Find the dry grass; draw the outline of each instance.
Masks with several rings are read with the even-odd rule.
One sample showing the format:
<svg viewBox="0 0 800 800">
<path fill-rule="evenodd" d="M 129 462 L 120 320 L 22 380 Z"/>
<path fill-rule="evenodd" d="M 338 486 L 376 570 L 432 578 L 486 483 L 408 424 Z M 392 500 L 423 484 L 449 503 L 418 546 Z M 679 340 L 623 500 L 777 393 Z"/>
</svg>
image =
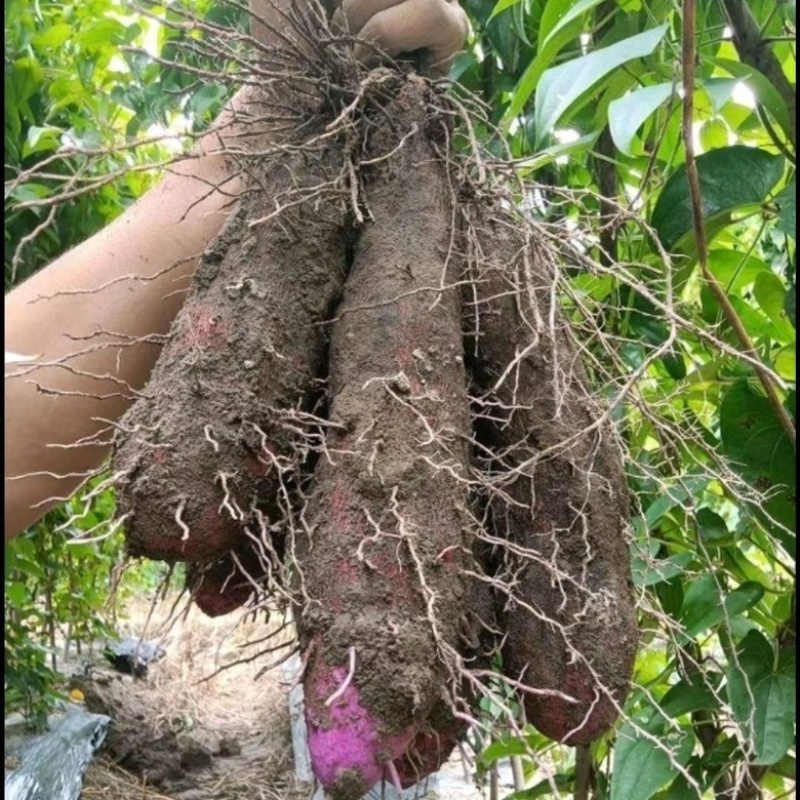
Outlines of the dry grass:
<svg viewBox="0 0 800 800">
<path fill-rule="evenodd" d="M 146 713 L 140 727 L 146 727 L 154 741 L 167 732 L 187 734 L 214 753 L 222 740 L 235 743 L 238 754 L 213 758 L 210 768 L 190 773 L 177 791 L 153 787 L 145 778 L 121 768 L 108 753 L 101 752 L 91 765 L 85 779 L 82 800 L 128 800 L 136 797 L 148 800 L 232 800 L 307 800 L 312 790 L 294 779 L 286 683 L 278 668 L 259 675 L 270 655 L 246 661 L 264 645 L 257 642 L 272 633 L 271 646 L 278 640 L 291 646 L 292 633 L 261 613 L 256 617 L 236 614 L 211 620 L 192 607 L 176 610 L 173 600 L 152 605 L 142 600 L 131 603 L 121 632 L 159 642 L 168 653 L 164 659 L 151 667 L 147 680 L 116 682 L 119 701 L 111 711 L 118 726 L 135 724 L 136 714 Z"/>
</svg>

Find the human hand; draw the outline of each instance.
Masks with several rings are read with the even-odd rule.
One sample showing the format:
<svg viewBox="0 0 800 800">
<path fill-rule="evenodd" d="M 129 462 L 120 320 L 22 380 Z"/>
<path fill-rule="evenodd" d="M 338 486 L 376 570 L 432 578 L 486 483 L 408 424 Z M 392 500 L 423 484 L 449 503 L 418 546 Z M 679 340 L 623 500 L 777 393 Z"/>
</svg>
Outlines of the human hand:
<svg viewBox="0 0 800 800">
<path fill-rule="evenodd" d="M 456 0 L 344 0 L 340 3 L 335 0 L 322 0 L 326 7 L 337 6 L 332 22 L 334 27 L 345 30 L 371 44 L 359 44 L 354 53 L 361 60 L 366 60 L 380 50 L 393 58 L 404 53 L 422 51 L 425 67 L 434 74 L 446 74 L 453 59 L 464 43 L 468 32 L 467 16 Z M 273 30 L 285 31 L 289 26 L 285 12 L 289 10 L 290 0 L 250 0 L 252 35 L 264 44 L 276 44 L 278 39 Z"/>
<path fill-rule="evenodd" d="M 346 29 L 351 33 L 368 42 L 391 57 L 422 50 L 425 66 L 431 73 L 446 74 L 454 57 L 462 47 L 468 33 L 467 16 L 456 0 L 344 0 L 333 15 L 333 24 Z M 375 53 L 375 49 L 363 43 L 356 48 L 356 57 L 363 61 Z"/>
</svg>

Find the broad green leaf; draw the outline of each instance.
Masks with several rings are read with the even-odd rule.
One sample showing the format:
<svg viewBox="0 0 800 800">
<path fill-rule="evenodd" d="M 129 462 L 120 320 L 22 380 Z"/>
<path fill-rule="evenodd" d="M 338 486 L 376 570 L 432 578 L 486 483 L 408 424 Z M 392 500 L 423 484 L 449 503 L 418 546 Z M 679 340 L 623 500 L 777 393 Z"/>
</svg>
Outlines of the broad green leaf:
<svg viewBox="0 0 800 800">
<path fill-rule="evenodd" d="M 706 121 L 700 128 L 699 133 L 699 139 L 703 151 L 707 152 L 727 146 L 729 143 L 729 129 L 723 120 L 719 118 L 715 118 Z"/>
<path fill-rule="evenodd" d="M 25 608 L 29 603 L 29 594 L 24 583 L 11 581 L 6 580 L 4 588 L 5 601 L 13 607 L 18 608 Z"/>
<path fill-rule="evenodd" d="M 723 604 L 720 597 L 721 591 L 713 574 L 709 573 L 698 577 L 686 592 L 680 615 L 684 625 L 683 634 L 691 638 L 720 623 L 741 613 L 754 605 L 763 597 L 764 589 L 760 584 L 748 581 L 726 596 Z"/>
<path fill-rule="evenodd" d="M 647 508 L 645 514 L 645 520 L 647 531 L 653 531 L 666 513 L 675 506 L 685 501 L 687 496 L 687 492 L 683 487 L 676 486 L 670 488 L 654 500 Z"/>
<path fill-rule="evenodd" d="M 681 773 L 679 767 L 687 765 L 694 747 L 694 738 L 689 732 L 664 731 L 662 725 L 632 721 L 626 723 L 620 730 L 614 750 L 613 770 L 611 784 L 610 800 L 648 800 Z M 655 741 L 642 735 L 642 728 L 649 730 Z"/>
<path fill-rule="evenodd" d="M 507 796 L 505 800 L 537 800 L 537 798 L 551 798 L 553 795 L 553 783 L 559 789 L 565 790 L 564 796 L 568 796 L 568 791 L 574 783 L 573 775 L 560 773 L 548 778 L 544 779 L 530 788 L 524 789 Z"/>
<path fill-rule="evenodd" d="M 66 23 L 58 23 L 45 29 L 40 33 L 33 37 L 33 43 L 36 48 L 45 49 L 58 48 L 71 39 L 74 33 L 72 26 Z"/>
<path fill-rule="evenodd" d="M 755 763 L 770 764 L 777 762 L 784 756 L 794 740 L 795 711 L 795 653 L 794 649 L 781 651 L 777 664 L 772 646 L 759 631 L 750 631 L 737 649 L 738 664 L 730 663 L 728 670 L 728 696 L 735 718 L 751 741 L 756 755 Z"/>
<path fill-rule="evenodd" d="M 521 2 L 521 0 L 498 0 L 487 22 L 487 23 L 495 17 L 507 9 Z"/>
<path fill-rule="evenodd" d="M 617 148 L 623 153 L 630 156 L 634 155 L 631 146 L 637 131 L 644 123 L 671 95 L 673 91 L 673 83 L 664 83 L 646 87 L 631 92 L 622 97 L 611 102 L 608 111 L 610 133 Z"/>
<path fill-rule="evenodd" d="M 776 225 L 777 228 L 796 240 L 796 180 L 793 178 L 789 185 L 774 198 L 774 201 L 778 207 L 778 215 Z"/>
<path fill-rule="evenodd" d="M 11 198 L 19 202 L 25 202 L 40 199 L 48 196 L 53 192 L 51 188 L 44 184 L 33 182 L 28 182 L 20 185 L 7 194 L 7 198 Z"/>
<path fill-rule="evenodd" d="M 38 152 L 49 151 L 57 149 L 60 143 L 60 137 L 63 132 L 57 128 L 34 126 L 29 127 L 26 139 L 22 149 L 23 157 L 26 158 Z"/>
<path fill-rule="evenodd" d="M 753 283 L 760 272 L 770 272 L 770 266 L 764 261 L 754 256 L 748 256 L 741 252 L 728 249 L 716 248 L 710 250 L 708 254 L 708 266 L 711 272 L 728 292 L 738 290 Z"/>
<path fill-rule="evenodd" d="M 77 38 L 79 43 L 89 51 L 105 46 L 118 45 L 126 42 L 128 33 L 127 28 L 119 21 L 109 17 L 102 17 L 90 26 L 84 29 Z"/>
<path fill-rule="evenodd" d="M 734 210 L 762 205 L 784 171 L 784 158 L 759 149 L 737 145 L 706 152 L 695 160 L 699 177 L 704 218 L 707 224 L 714 221 L 725 221 Z M 660 193 L 653 212 L 651 221 L 665 247 L 671 250 L 687 235 L 693 236 L 692 206 L 685 166 L 682 166 L 673 173 Z"/>
<path fill-rule="evenodd" d="M 634 552 L 631 563 L 634 585 L 641 587 L 652 586 L 669 580 L 684 573 L 687 567 L 696 557 L 694 553 L 680 553 L 658 560 L 653 552 L 648 559 L 646 551 Z M 657 542 L 653 542 L 654 548 L 657 552 L 659 546 Z"/>
<path fill-rule="evenodd" d="M 709 62 L 721 68 L 736 78 L 741 78 L 758 100 L 769 112 L 784 130 L 788 132 L 790 116 L 785 102 L 770 81 L 760 72 L 754 68 L 734 59 L 711 57 Z"/>
<path fill-rule="evenodd" d="M 719 708 L 719 701 L 709 686 L 704 683 L 694 684 L 683 680 L 671 687 L 660 701 L 660 705 L 663 711 L 671 717 L 677 717 L 700 710 L 713 710 Z"/>
<path fill-rule="evenodd" d="M 714 112 L 719 113 L 732 97 L 734 89 L 741 82 L 737 79 L 721 78 L 712 78 L 702 81 L 702 86 L 710 98 Z"/>
<path fill-rule="evenodd" d="M 746 380 L 736 382 L 726 393 L 720 407 L 720 430 L 724 451 L 737 471 L 768 496 L 762 504 L 752 506 L 753 511 L 779 540 L 789 553 L 794 553 L 796 542 L 793 532 L 796 526 L 796 465 L 794 448 L 767 398 L 753 390 Z"/>
<path fill-rule="evenodd" d="M 793 447 L 776 416 L 768 399 L 763 395 L 754 391 L 746 381 L 742 380 L 734 384 L 726 393 L 720 408 L 720 430 L 723 446 L 726 453 L 744 473 L 752 477 L 767 476 L 774 482 L 793 486 L 795 479 L 795 463 Z"/>
<path fill-rule="evenodd" d="M 753 581 L 759 583 L 767 589 L 774 591 L 769 575 L 757 566 L 737 547 L 726 547 L 719 553 L 722 557 L 722 564 L 734 578 L 742 583 Z"/>
<path fill-rule="evenodd" d="M 784 311 L 788 320 L 796 330 L 796 286 L 792 285 L 787 292 L 784 305 Z"/>
<path fill-rule="evenodd" d="M 549 19 L 543 18 L 540 27 L 540 39 L 536 55 L 524 72 L 514 88 L 511 101 L 502 121 L 507 123 L 518 115 L 539 83 L 542 75 L 551 65 L 564 46 L 579 35 L 582 29 L 581 14 L 598 4 L 601 0 L 585 0 L 574 5 L 564 13 L 565 3 L 560 0 L 551 0 L 544 12 L 549 14 Z"/>
<path fill-rule="evenodd" d="M 571 284 L 577 292 L 598 302 L 604 300 L 612 292 L 615 287 L 615 280 L 611 275 L 599 276 L 588 273 L 582 273 L 571 280 Z"/>
<path fill-rule="evenodd" d="M 560 65 L 544 72 L 537 88 L 535 102 L 536 140 L 540 143 L 562 119 L 573 104 L 586 92 L 590 90 L 612 71 L 628 61 L 650 55 L 656 48 L 666 33 L 668 26 L 662 25 Z"/>
<path fill-rule="evenodd" d="M 781 776 L 792 780 L 796 780 L 796 759 L 787 755 L 774 764 L 771 771 Z"/>
<path fill-rule="evenodd" d="M 578 19 L 587 11 L 600 4 L 601 0 L 553 0 L 549 0 L 543 12 L 539 28 L 538 43 L 537 49 L 541 50 L 572 22 Z"/>
<path fill-rule="evenodd" d="M 484 767 L 488 767 L 495 761 L 517 755 L 525 755 L 528 751 L 528 745 L 524 739 L 512 736 L 507 736 L 495 740 L 482 751 L 479 757 L 480 762 Z"/>
<path fill-rule="evenodd" d="M 732 543 L 733 539 L 724 520 L 720 516 L 710 509 L 706 508 L 701 508 L 696 515 L 696 519 L 700 535 L 705 544 L 711 546 L 720 546 Z"/>
<path fill-rule="evenodd" d="M 774 336 L 774 325 L 770 319 L 751 303 L 739 296 L 734 295 L 729 298 L 732 306 L 743 325 L 753 339 L 757 339 Z M 713 296 L 708 288 L 704 286 L 702 290 L 704 309 L 714 308 L 712 315 L 705 317 L 710 323 L 719 319 L 719 308 L 717 300 Z"/>
<path fill-rule="evenodd" d="M 572 142 L 559 143 L 539 151 L 535 156 L 517 162 L 517 168 L 523 176 L 553 162 L 557 159 L 575 155 L 588 150 L 598 138 L 600 132 L 595 132 L 583 136 Z"/>
<path fill-rule="evenodd" d="M 795 337 L 794 329 L 786 316 L 785 309 L 785 300 L 787 291 L 781 279 L 772 272 L 763 272 L 757 276 L 754 287 L 754 295 L 760 307 L 775 325 L 774 337 L 783 343 L 788 343 L 794 341 Z"/>
<path fill-rule="evenodd" d="M 796 349 L 794 345 L 787 345 L 778 352 L 773 359 L 773 366 L 776 372 L 783 378 L 788 381 L 793 382 L 796 380 Z"/>
</svg>

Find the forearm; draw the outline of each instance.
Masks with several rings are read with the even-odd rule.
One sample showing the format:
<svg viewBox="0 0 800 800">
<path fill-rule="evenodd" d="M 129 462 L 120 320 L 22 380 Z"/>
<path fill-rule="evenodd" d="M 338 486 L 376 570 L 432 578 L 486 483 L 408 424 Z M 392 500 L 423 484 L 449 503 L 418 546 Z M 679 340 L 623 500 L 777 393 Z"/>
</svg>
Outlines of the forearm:
<svg viewBox="0 0 800 800">
<path fill-rule="evenodd" d="M 103 231 L 62 256 L 5 296 L 6 350 L 37 357 L 38 366 L 14 364 L 6 367 L 5 394 L 6 449 L 5 454 L 5 527 L 7 540 L 30 525 L 59 500 L 72 494 L 88 474 L 99 467 L 108 454 L 109 422 L 118 419 L 145 383 L 159 353 L 158 337 L 166 334 L 183 301 L 200 254 L 220 230 L 240 188 L 241 179 L 232 175 L 229 160 L 219 153 L 221 143 L 240 149 L 235 141 L 244 126 L 230 123 L 230 110 L 220 118 L 222 134 L 210 133 L 198 144 L 197 155 L 176 164 L 162 181 Z M 252 90 L 244 89 L 232 100 L 231 108 L 240 113 Z M 70 446 L 94 436 L 105 443 Z"/>
</svg>

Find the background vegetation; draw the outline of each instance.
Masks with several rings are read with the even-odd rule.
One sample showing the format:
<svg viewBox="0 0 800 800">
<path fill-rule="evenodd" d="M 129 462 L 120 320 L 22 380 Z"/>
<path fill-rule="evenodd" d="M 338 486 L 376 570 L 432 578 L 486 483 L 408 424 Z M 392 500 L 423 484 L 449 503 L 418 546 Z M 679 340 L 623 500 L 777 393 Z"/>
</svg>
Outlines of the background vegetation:
<svg viewBox="0 0 800 800">
<path fill-rule="evenodd" d="M 585 750 L 557 747 L 531 730 L 527 741 L 501 736 L 483 744 L 479 763 L 485 770 L 512 754 L 523 777 L 515 799 L 549 796 L 554 782 L 564 794 L 623 800 L 794 796 L 795 770 L 795 114 L 795 2 L 770 0 L 464 0 L 474 33 L 452 76 L 488 105 L 490 121 L 475 128 L 482 147 L 530 182 L 519 198 L 561 242 L 563 305 L 580 331 L 599 391 L 606 393 L 627 443 L 629 478 L 636 500 L 631 549 L 644 636 L 625 719 L 615 731 Z M 218 113 L 238 69 L 232 50 L 226 67 L 214 60 L 214 82 L 174 63 L 202 68 L 214 54 L 204 48 L 202 32 L 181 26 L 187 18 L 179 3 L 130 5 L 119 0 L 6 2 L 5 87 L 6 206 L 5 275 L 6 290 L 114 218 L 158 179 L 158 167 Z M 6 548 L 6 705 L 42 714 L 56 686 L 55 641 L 89 642 L 108 631 L 131 586 L 152 585 L 153 571 L 124 570 L 119 535 L 92 538 L 97 525 L 113 513 L 113 497 L 106 493 L 79 519 L 80 498 L 58 510 Z M 243 11 L 227 0 L 187 3 L 210 24 L 245 28 Z M 702 194 L 701 215 L 693 215 L 692 178 Z"/>
</svg>

